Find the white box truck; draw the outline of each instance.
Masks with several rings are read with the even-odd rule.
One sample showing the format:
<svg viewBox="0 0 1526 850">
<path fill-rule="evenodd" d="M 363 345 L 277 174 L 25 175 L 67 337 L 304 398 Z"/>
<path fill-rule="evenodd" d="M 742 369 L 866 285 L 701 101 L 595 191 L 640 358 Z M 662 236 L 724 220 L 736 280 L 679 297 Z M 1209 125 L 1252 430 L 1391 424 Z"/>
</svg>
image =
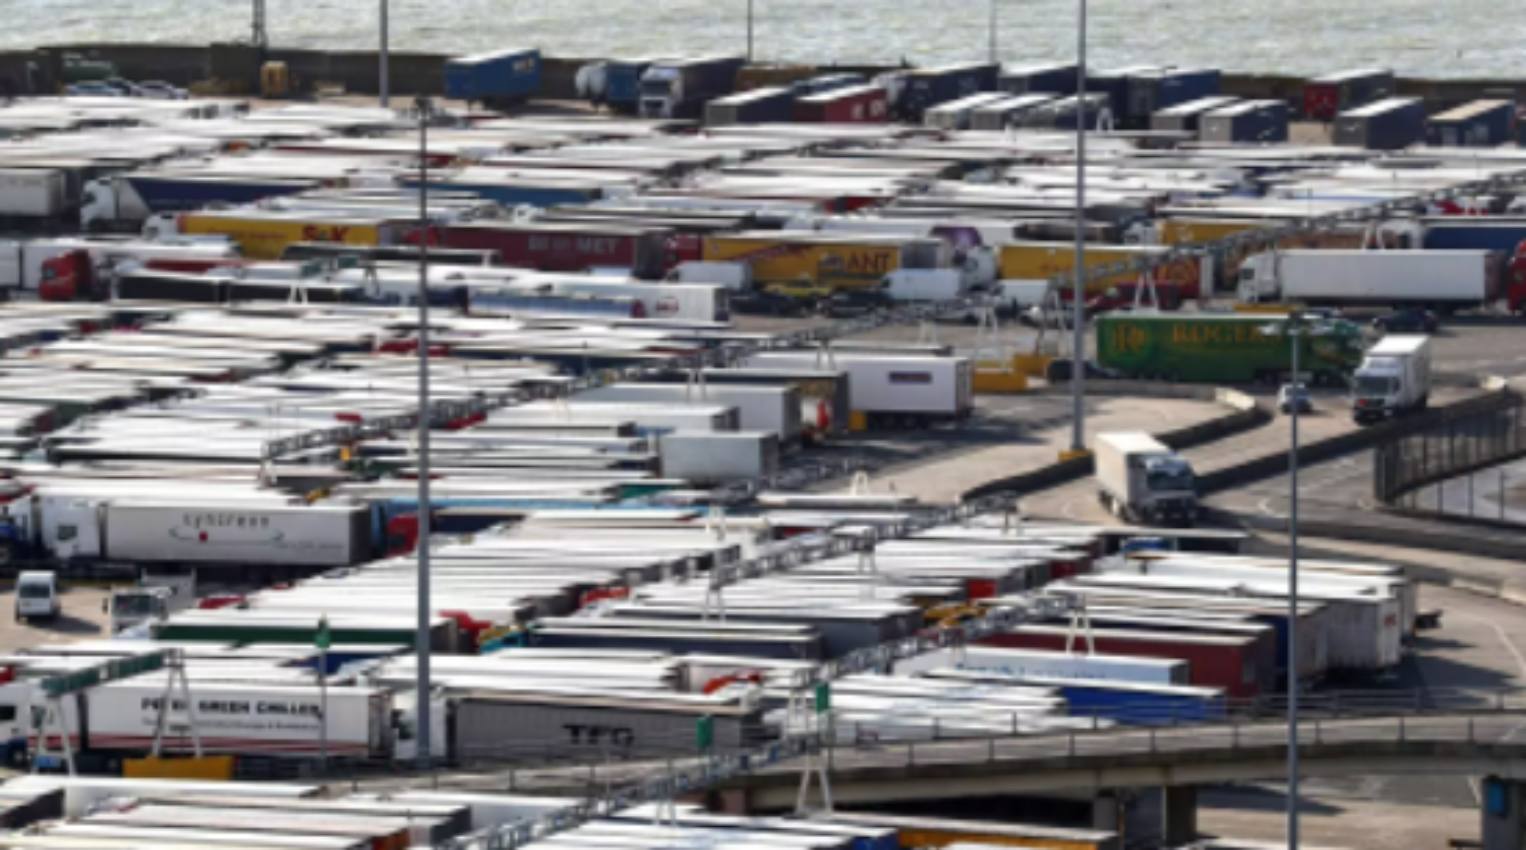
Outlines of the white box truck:
<svg viewBox="0 0 1526 850">
<path fill-rule="evenodd" d="M 861 419 L 866 426 L 895 425 L 961 418 L 971 413 L 974 404 L 973 372 L 969 358 L 916 353 L 798 350 L 764 351 L 747 356 L 742 366 L 760 369 L 822 369 L 843 371 L 849 375 L 850 420 Z"/>
<path fill-rule="evenodd" d="M 1431 384 L 1431 350 L 1430 337 L 1423 335 L 1389 335 L 1378 341 L 1368 352 L 1353 376 L 1352 417 L 1359 423 L 1368 423 L 1426 407 Z"/>
<path fill-rule="evenodd" d="M 1094 458 L 1100 500 L 1109 511 L 1125 521 L 1160 525 L 1169 524 L 1191 525 L 1195 520 L 1198 506 L 1194 471 L 1188 461 L 1145 432 L 1109 432 L 1096 435 Z"/>
<path fill-rule="evenodd" d="M 1481 250 L 1292 250 L 1255 254 L 1241 264 L 1237 295 L 1242 302 L 1295 302 L 1310 305 L 1421 306 L 1443 312 L 1490 306 L 1499 295 L 1498 262 L 1492 252 Z"/>
</svg>

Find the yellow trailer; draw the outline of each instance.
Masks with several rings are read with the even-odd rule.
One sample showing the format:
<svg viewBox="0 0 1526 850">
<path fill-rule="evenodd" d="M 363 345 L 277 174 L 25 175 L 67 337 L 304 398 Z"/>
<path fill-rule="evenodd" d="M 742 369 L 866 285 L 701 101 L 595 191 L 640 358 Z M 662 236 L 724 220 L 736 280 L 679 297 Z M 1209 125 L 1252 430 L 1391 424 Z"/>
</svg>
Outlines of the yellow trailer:
<svg viewBox="0 0 1526 850">
<path fill-rule="evenodd" d="M 289 245 L 300 242 L 331 242 L 362 246 L 376 246 L 382 244 L 388 224 L 377 220 L 285 215 L 245 211 L 205 211 L 182 214 L 179 218 L 179 231 L 186 234 L 226 236 L 238 244 L 244 256 L 253 259 L 278 259 Z"/>
<path fill-rule="evenodd" d="M 1074 273 L 1074 246 L 1066 243 L 1046 242 L 1015 242 L 1002 245 L 999 260 L 1000 277 L 1005 280 L 1024 279 L 1043 279 Z M 1197 262 L 1182 260 L 1155 271 L 1155 280 L 1163 301 L 1177 301 L 1199 297 L 1199 271 Z M 1086 248 L 1085 264 L 1088 269 L 1161 254 L 1169 250 L 1162 246 L 1088 244 Z M 1120 290 L 1130 293 L 1140 278 L 1137 272 L 1110 275 L 1089 281 L 1086 291 L 1089 298 Z M 1070 287 L 1061 287 L 1061 294 L 1068 296 Z"/>
<path fill-rule="evenodd" d="M 734 234 L 707 235 L 702 243 L 704 261 L 745 262 L 750 266 L 754 283 L 761 288 L 779 284 L 808 284 L 829 290 L 878 287 L 889 273 L 907 265 L 908 252 L 925 244 L 933 254 L 941 243 L 936 240 L 922 240 L 855 236 L 850 238 L 813 232 L 745 232 Z"/>
</svg>

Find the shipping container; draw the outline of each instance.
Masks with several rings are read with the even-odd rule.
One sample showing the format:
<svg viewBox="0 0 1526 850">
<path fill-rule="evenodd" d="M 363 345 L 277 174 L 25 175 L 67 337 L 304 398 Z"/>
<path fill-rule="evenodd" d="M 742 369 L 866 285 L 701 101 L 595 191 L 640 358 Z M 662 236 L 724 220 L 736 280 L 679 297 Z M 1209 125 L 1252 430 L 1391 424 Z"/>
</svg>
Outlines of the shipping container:
<svg viewBox="0 0 1526 850">
<path fill-rule="evenodd" d="M 887 90 L 882 86 L 870 84 L 861 84 L 852 86 L 833 89 L 800 97 L 794 101 L 793 119 L 798 122 L 825 123 L 882 123 L 890 119 Z"/>
<path fill-rule="evenodd" d="M 1199 120 L 1199 136 L 1203 141 L 1229 143 L 1253 143 L 1284 142 L 1288 141 L 1289 111 L 1285 102 L 1277 100 L 1250 100 L 1232 104 L 1203 114 Z"/>
<path fill-rule="evenodd" d="M 710 126 L 783 122 L 792 120 L 796 93 L 787 87 L 767 87 L 747 91 L 711 100 L 705 107 L 704 123 Z"/>
<path fill-rule="evenodd" d="M 1392 95 L 1395 90 L 1395 79 L 1392 71 L 1368 68 L 1344 71 L 1311 79 L 1306 82 L 1303 91 L 1303 113 L 1307 119 L 1322 121 L 1332 121 L 1340 112 Z"/>
<path fill-rule="evenodd" d="M 1211 95 L 1190 100 L 1157 110 L 1150 118 L 1150 129 L 1157 131 L 1186 132 L 1184 133 L 1198 134 L 1201 115 L 1228 106 L 1238 101 L 1238 97 L 1223 95 Z"/>
<path fill-rule="evenodd" d="M 1262 314 L 1164 315 L 1137 313 L 1107 313 L 1096 318 L 1098 364 L 1129 377 L 1210 383 L 1278 382 L 1291 372 L 1291 349 L 1285 333 L 1267 328 L 1286 327 L 1286 316 Z M 1348 321 L 1330 322 L 1325 333 L 1300 335 L 1300 369 L 1320 383 L 1341 384 L 1360 363 L 1363 352 L 1361 329 Z"/>
<path fill-rule="evenodd" d="M 1032 280 L 1074 275 L 1075 252 L 1072 245 L 1044 242 L 1013 242 L 999 247 L 999 276 L 1005 280 Z M 1195 260 L 1184 259 L 1156 268 L 1153 273 L 1161 306 L 1171 310 L 1186 300 L 1199 298 L 1200 266 Z M 1147 261 L 1168 251 L 1164 247 L 1129 245 L 1093 245 L 1086 246 L 1085 262 L 1088 269 L 1129 261 Z M 1090 280 L 1086 287 L 1087 298 L 1112 295 L 1123 301 L 1130 301 L 1140 280 L 1140 272 L 1116 273 Z M 1064 286 L 1059 289 L 1062 298 L 1069 298 L 1073 287 Z"/>
<path fill-rule="evenodd" d="M 580 272 L 597 267 L 630 268 L 632 276 L 652 279 L 661 278 L 675 262 L 670 253 L 672 232 L 665 229 L 622 226 L 617 223 L 521 223 L 497 221 L 451 223 L 438 229 L 439 240 L 445 247 L 496 250 L 506 265 L 543 271 Z"/>
<path fill-rule="evenodd" d="M 541 55 L 539 49 L 513 48 L 446 60 L 444 71 L 446 97 L 498 106 L 516 103 L 531 97 L 539 92 L 541 80 Z"/>
<path fill-rule="evenodd" d="M 1426 130 L 1426 114 L 1423 100 L 1416 97 L 1390 97 L 1346 110 L 1337 115 L 1332 128 L 1332 143 L 1339 145 L 1348 145 L 1374 149 L 1392 150 L 1404 148 L 1423 141 Z"/>
<path fill-rule="evenodd" d="M 1450 147 L 1492 147 L 1513 142 L 1516 137 L 1516 106 L 1514 101 L 1502 99 L 1480 99 L 1457 106 L 1430 117 L 1426 125 L 1426 141 L 1428 145 Z"/>
<path fill-rule="evenodd" d="M 1077 90 L 1077 65 L 1065 63 L 1004 66 L 999 71 L 997 88 L 1016 94 L 1040 93 L 1049 94 L 1074 94 Z"/>
<path fill-rule="evenodd" d="M 1054 95 L 1042 93 L 1033 93 L 1011 96 L 976 107 L 970 114 L 970 129 L 994 131 L 1001 130 L 1020 123 L 1024 114 L 1052 100 Z"/>
</svg>

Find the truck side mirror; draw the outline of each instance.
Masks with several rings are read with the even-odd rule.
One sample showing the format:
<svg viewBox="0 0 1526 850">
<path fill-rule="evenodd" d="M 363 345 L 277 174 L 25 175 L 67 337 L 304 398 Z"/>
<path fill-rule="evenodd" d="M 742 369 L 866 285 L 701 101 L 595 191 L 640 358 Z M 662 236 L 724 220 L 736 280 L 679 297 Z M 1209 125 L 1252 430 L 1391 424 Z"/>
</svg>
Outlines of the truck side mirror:
<svg viewBox="0 0 1526 850">
<path fill-rule="evenodd" d="M 109 613 L 109 599 L 102 599 L 101 606 L 102 613 Z"/>
</svg>

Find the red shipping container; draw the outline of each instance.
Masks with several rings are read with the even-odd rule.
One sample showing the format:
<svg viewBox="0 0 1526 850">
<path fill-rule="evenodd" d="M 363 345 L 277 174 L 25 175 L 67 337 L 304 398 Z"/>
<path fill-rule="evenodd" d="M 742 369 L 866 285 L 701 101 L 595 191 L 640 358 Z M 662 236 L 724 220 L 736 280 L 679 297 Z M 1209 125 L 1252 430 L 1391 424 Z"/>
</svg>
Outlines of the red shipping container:
<svg viewBox="0 0 1526 850">
<path fill-rule="evenodd" d="M 888 95 L 884 87 L 868 84 L 832 90 L 798 99 L 795 104 L 794 117 L 796 121 L 834 123 L 883 123 L 889 119 Z"/>
<path fill-rule="evenodd" d="M 1191 685 L 1222 688 L 1231 698 L 1252 698 L 1275 687 L 1275 645 L 1256 638 L 1098 628 L 1091 631 L 1097 653 L 1187 660 Z M 979 644 L 1021 649 L 1064 650 L 1070 629 L 1063 626 L 1027 625 L 982 639 Z M 1077 630 L 1072 650 L 1085 652 L 1087 647 L 1084 634 Z M 1261 659 L 1268 647 L 1274 652 L 1269 663 Z"/>
</svg>

